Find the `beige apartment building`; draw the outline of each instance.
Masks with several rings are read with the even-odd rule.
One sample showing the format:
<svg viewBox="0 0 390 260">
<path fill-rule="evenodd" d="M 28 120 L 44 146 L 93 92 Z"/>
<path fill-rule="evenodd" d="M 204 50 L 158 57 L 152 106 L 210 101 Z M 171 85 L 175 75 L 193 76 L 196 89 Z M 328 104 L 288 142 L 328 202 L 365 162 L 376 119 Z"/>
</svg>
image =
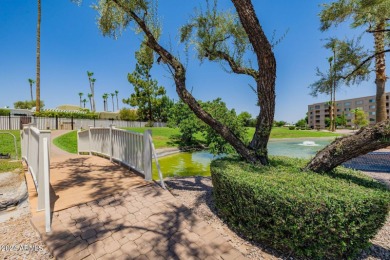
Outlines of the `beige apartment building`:
<svg viewBox="0 0 390 260">
<path fill-rule="evenodd" d="M 365 112 L 370 125 L 376 124 L 376 103 L 375 96 L 366 96 L 368 97 L 363 97 L 336 101 L 336 110 L 335 112 L 336 116 L 340 116 L 344 113 L 347 123 L 347 127 L 352 127 L 354 115 L 351 111 L 357 108 L 363 109 Z M 328 102 L 323 102 L 319 103 L 312 104 L 308 106 L 308 121 L 309 127 L 314 128 L 325 128 L 325 118 L 330 117 L 329 111 L 329 107 Z M 386 101 L 387 115 L 389 119 L 389 99 L 390 91 L 386 95 Z"/>
</svg>

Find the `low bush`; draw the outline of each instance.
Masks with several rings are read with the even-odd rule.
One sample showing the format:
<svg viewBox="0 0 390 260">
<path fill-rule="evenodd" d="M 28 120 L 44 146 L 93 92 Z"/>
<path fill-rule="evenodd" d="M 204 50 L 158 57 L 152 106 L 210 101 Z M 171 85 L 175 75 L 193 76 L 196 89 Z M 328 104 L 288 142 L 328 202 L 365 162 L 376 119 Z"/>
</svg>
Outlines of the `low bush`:
<svg viewBox="0 0 390 260">
<path fill-rule="evenodd" d="M 72 118 L 72 117 L 76 119 L 96 119 L 98 118 L 98 114 L 91 112 L 72 112 L 52 111 L 42 111 L 40 112 L 35 112 L 35 114 L 34 115 L 38 117 L 56 117 L 56 116 L 60 118 Z"/>
<path fill-rule="evenodd" d="M 294 126 L 289 126 L 289 130 L 295 130 L 297 128 Z"/>
<path fill-rule="evenodd" d="M 390 192 L 382 185 L 358 172 L 341 167 L 328 174 L 319 174 L 311 172 L 304 172 L 300 170 L 305 164 L 306 160 L 278 157 L 273 157 L 270 161 L 270 166 L 262 167 L 252 165 L 233 158 L 218 159 L 212 162 L 211 167 L 212 180 L 214 189 L 213 193 L 219 215 L 234 229 L 251 240 L 262 242 L 282 251 L 294 254 L 299 257 L 314 259 L 332 259 L 351 258 L 368 245 L 369 239 L 373 237 L 385 221 L 390 207 Z"/>
<path fill-rule="evenodd" d="M 0 107 L 0 116 L 8 116 L 10 114 L 10 110 L 8 109 L 1 109 Z"/>
<path fill-rule="evenodd" d="M 137 110 L 126 108 L 122 108 L 119 113 L 119 116 L 121 120 L 130 121 L 137 121 L 138 119 Z"/>
</svg>

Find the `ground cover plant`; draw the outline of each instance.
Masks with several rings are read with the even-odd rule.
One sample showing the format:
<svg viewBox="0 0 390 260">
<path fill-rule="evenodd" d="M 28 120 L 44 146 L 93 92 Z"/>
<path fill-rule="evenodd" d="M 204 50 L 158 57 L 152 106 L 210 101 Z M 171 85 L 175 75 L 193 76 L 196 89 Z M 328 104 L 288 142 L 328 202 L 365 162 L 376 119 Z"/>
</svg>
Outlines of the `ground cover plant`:
<svg viewBox="0 0 390 260">
<path fill-rule="evenodd" d="M 21 161 L 7 160 L 0 159 L 0 173 L 9 172 L 11 172 L 17 169 L 21 169 L 22 168 L 22 164 Z"/>
<path fill-rule="evenodd" d="M 255 166 L 234 158 L 219 159 L 212 162 L 211 169 L 215 200 L 220 216 L 237 232 L 252 240 L 260 241 L 285 252 L 290 252 L 299 257 L 306 257 L 312 259 L 337 259 L 352 258 L 368 245 L 369 239 L 373 237 L 383 224 L 390 208 L 390 192 L 381 184 L 355 171 L 340 167 L 327 174 L 320 174 L 309 171 L 305 172 L 301 170 L 307 162 L 306 160 L 277 157 L 271 157 L 270 166 L 264 167 Z"/>
</svg>

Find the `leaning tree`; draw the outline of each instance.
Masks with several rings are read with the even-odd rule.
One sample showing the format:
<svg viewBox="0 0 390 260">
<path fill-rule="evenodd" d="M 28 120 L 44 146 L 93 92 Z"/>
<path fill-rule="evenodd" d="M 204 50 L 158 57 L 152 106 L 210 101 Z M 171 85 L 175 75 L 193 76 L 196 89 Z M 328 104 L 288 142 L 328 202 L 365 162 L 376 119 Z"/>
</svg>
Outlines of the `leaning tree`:
<svg viewBox="0 0 390 260">
<path fill-rule="evenodd" d="M 275 110 L 275 94 L 276 62 L 271 44 L 268 40 L 257 17 L 251 0 L 231 0 L 237 12 L 229 16 L 222 14 L 213 15 L 216 20 L 210 22 L 207 26 L 215 26 L 217 32 L 221 30 L 221 34 L 210 35 L 212 39 L 207 44 L 202 55 L 212 60 L 225 61 L 234 73 L 247 75 L 253 78 L 260 112 L 257 118 L 256 129 L 249 146 L 241 140 L 225 125 L 205 111 L 192 95 L 186 88 L 186 69 L 180 60 L 158 42 L 158 30 L 152 22 L 150 1 L 138 0 L 100 0 L 95 7 L 99 14 L 98 24 L 104 35 L 116 37 L 124 29 L 132 23 L 136 24 L 137 30 L 143 33 L 145 38 L 144 43 L 159 56 L 158 61 L 167 65 L 172 74 L 176 87 L 176 91 L 179 96 L 201 120 L 207 124 L 226 140 L 237 152 L 241 156 L 248 161 L 257 164 L 268 164 L 267 144 L 269 139 Z M 228 40 L 240 42 L 238 45 L 252 50 L 256 58 L 256 68 L 245 67 L 240 60 L 240 56 L 235 56 L 228 50 L 224 48 Z M 229 22 L 229 28 L 225 31 L 217 21 L 218 19 Z M 199 26 L 195 24 L 196 30 L 204 30 Z"/>
</svg>

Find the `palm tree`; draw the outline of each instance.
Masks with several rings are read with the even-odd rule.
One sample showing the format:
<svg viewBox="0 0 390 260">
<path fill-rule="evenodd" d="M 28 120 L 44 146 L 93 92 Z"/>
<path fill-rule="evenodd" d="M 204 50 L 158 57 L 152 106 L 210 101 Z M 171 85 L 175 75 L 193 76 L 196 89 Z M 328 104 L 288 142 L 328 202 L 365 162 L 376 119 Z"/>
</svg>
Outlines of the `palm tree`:
<svg viewBox="0 0 390 260">
<path fill-rule="evenodd" d="M 114 99 L 115 93 L 110 93 L 112 100 L 112 105 L 113 111 L 112 109 L 113 113 L 115 110 L 114 103 Z"/>
<path fill-rule="evenodd" d="M 105 92 L 102 96 L 104 103 L 104 111 L 107 111 L 107 104 L 108 94 L 106 93 Z"/>
<path fill-rule="evenodd" d="M 29 85 L 30 83 L 30 88 L 31 100 L 33 103 L 34 98 L 33 100 L 33 94 L 32 85 L 36 83 L 35 82 L 34 80 L 30 78 L 29 80 L 28 78 Z"/>
<path fill-rule="evenodd" d="M 85 108 L 87 101 L 88 103 L 87 99 L 84 98 L 82 101 L 83 103 L 83 108 Z"/>
<path fill-rule="evenodd" d="M 37 27 L 37 38 L 36 57 L 36 111 L 39 112 L 40 112 L 40 35 L 41 15 L 41 0 L 38 0 L 37 2 L 38 8 Z"/>
<path fill-rule="evenodd" d="M 82 96 L 85 95 L 81 92 L 78 93 L 80 100 L 80 107 L 82 107 Z"/>
<path fill-rule="evenodd" d="M 117 103 L 117 109 L 119 112 L 119 106 L 118 95 L 119 91 L 117 90 L 115 90 L 115 94 Z"/>
<path fill-rule="evenodd" d="M 375 60 L 375 71 L 376 77 L 375 81 L 376 87 L 376 123 L 381 122 L 387 119 L 386 104 L 386 99 L 385 84 L 387 79 L 386 72 L 385 53 L 390 50 L 385 50 L 386 42 L 386 34 L 389 30 L 388 28 L 389 24 L 388 22 L 390 15 L 390 8 L 388 8 L 388 1 L 376 1 L 354 0 L 340 0 L 336 2 L 323 5 L 323 9 L 320 14 L 322 31 L 328 30 L 332 26 L 336 26 L 343 22 L 351 22 L 352 28 L 367 26 L 366 32 L 371 33 L 374 39 L 374 44 L 373 55 L 370 56 L 364 61 L 358 65 L 356 71 L 362 66 L 373 59 Z"/>
<path fill-rule="evenodd" d="M 91 108 L 91 111 L 93 111 L 92 102 L 92 94 L 90 93 L 88 93 L 88 96 Z"/>
<path fill-rule="evenodd" d="M 95 74 L 93 72 L 87 71 L 87 75 L 89 80 L 89 83 L 91 91 L 92 96 L 91 99 L 92 102 L 91 103 L 92 111 L 95 112 L 96 110 L 95 100 L 94 96 L 95 98 L 94 90 L 94 86 L 96 79 L 91 77 Z"/>
</svg>

